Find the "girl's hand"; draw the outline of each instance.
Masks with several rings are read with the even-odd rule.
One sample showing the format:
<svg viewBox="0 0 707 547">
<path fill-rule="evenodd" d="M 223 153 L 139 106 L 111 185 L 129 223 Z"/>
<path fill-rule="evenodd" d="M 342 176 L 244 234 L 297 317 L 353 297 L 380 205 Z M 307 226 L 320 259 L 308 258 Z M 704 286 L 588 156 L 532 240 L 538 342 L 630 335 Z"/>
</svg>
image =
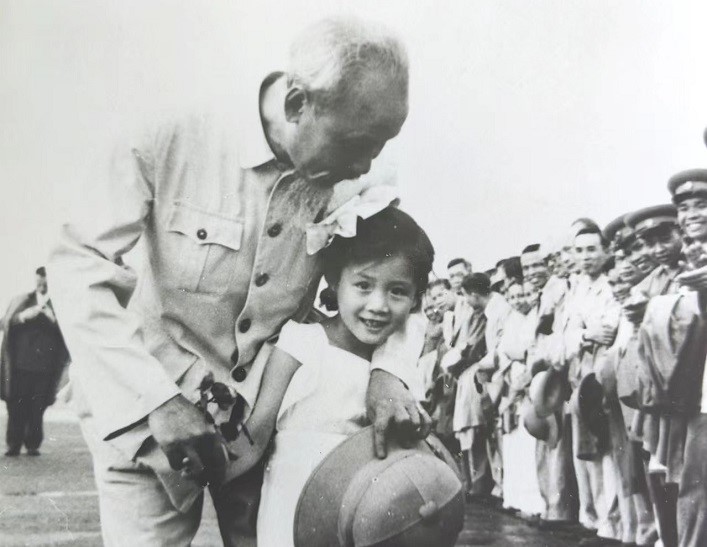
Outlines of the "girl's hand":
<svg viewBox="0 0 707 547">
<path fill-rule="evenodd" d="M 391 434 L 395 434 L 399 441 L 404 445 L 426 437 L 430 432 L 432 423 L 430 418 L 427 414 L 419 405 L 412 394 L 397 377 L 385 371 L 377 369 L 371 373 L 368 389 L 367 398 L 368 415 L 374 427 L 374 440 L 376 457 L 385 458 L 387 454 L 387 442 Z"/>
</svg>

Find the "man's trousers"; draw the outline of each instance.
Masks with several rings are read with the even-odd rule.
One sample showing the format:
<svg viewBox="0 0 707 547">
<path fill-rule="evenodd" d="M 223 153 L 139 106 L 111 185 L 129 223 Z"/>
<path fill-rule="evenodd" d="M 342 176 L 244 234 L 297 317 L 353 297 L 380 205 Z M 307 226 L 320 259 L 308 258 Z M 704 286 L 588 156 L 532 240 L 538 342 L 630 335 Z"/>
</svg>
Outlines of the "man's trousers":
<svg viewBox="0 0 707 547">
<path fill-rule="evenodd" d="M 616 479 L 618 472 L 615 468 L 614 461 L 610 453 L 598 454 L 595 459 L 588 460 L 577 458 L 581 447 L 577 436 L 573 436 L 573 460 L 579 495 L 579 522 L 584 526 L 591 529 L 596 529 L 598 537 L 621 540 L 621 536 Z M 573 411 L 572 416 L 572 425 L 573 431 L 577 431 L 580 426 L 578 417 Z"/>
<path fill-rule="evenodd" d="M 129 460 L 110 444 L 99 440 L 89 418 L 83 418 L 80 425 L 92 455 L 95 478 L 98 490 L 102 536 L 105 547 L 123 547 L 144 546 L 149 547 L 190 546 L 198 530 L 202 517 L 203 494 L 187 509 L 180 511 L 173 505 L 161 481 L 150 468 Z M 255 534 L 255 521 L 256 513 L 243 506 L 243 494 L 259 494 L 261 482 L 251 480 L 249 485 L 230 491 L 211 493 L 218 518 L 221 535 L 225 546 L 249 547 L 256 545 Z"/>
<path fill-rule="evenodd" d="M 6 445 L 9 452 L 18 452 L 23 445 L 29 450 L 35 450 L 39 448 L 43 439 L 43 416 L 49 396 L 48 390 L 53 389 L 49 373 L 26 371 L 19 369 L 13 371 L 12 395 L 7 402 L 8 419 L 6 437 Z"/>
<path fill-rule="evenodd" d="M 680 483 L 678 498 L 677 517 L 678 538 L 680 547 L 702 547 L 707 545 L 707 414 L 701 414 L 695 416 L 688 421 L 684 460 Z"/>
<path fill-rule="evenodd" d="M 543 518 L 549 521 L 576 521 L 578 512 L 577 495 L 577 485 L 574 472 L 572 457 L 572 435 L 571 420 L 569 414 L 563 414 L 562 432 L 558 444 L 553 448 L 543 441 L 537 441 L 536 448 L 536 467 L 540 491 L 546 505 L 546 509 Z"/>
</svg>

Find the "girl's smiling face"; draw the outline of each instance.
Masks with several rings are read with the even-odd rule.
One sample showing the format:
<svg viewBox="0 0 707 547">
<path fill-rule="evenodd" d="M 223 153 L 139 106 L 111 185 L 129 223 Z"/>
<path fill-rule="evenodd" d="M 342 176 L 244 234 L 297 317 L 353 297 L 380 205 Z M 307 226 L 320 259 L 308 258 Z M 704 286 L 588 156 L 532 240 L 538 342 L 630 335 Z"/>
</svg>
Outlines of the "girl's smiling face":
<svg viewBox="0 0 707 547">
<path fill-rule="evenodd" d="M 336 289 L 340 319 L 352 336 L 365 345 L 379 346 L 397 329 L 402 326 L 417 302 L 417 292 L 411 267 L 407 259 L 399 254 L 379 260 L 348 264 L 342 270 Z"/>
</svg>

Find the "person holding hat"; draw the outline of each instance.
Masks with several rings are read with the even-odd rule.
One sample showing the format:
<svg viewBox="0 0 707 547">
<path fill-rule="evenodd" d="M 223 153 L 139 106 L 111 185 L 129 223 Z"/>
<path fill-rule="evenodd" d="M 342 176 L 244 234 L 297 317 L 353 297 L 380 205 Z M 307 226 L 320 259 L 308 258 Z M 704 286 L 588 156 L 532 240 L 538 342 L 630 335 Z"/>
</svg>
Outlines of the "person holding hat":
<svg viewBox="0 0 707 547">
<path fill-rule="evenodd" d="M 512 309 L 503 296 L 491 290 L 490 278 L 482 273 L 475 273 L 467 276 L 461 284 L 467 303 L 474 311 L 474 315 L 484 319 L 485 324 L 484 333 L 484 346 L 487 352 L 471 366 L 467 381 L 472 394 L 471 415 L 471 428 L 470 465 L 472 477 L 472 494 L 479 494 L 482 498 L 489 494 L 496 500 L 500 500 L 502 493 L 502 461 L 500 441 L 496 425 L 497 413 L 489 396 L 487 384 L 496 369 L 496 359 L 498 347 L 502 338 L 506 321 Z"/>
<path fill-rule="evenodd" d="M 567 405 L 563 404 L 559 411 L 559 419 L 553 424 L 554 416 L 541 418 L 535 412 L 533 406 L 529 406 L 524 419 L 526 423 L 531 419 L 538 423 L 543 420 L 549 423 L 549 431 L 558 430 L 554 438 L 537 438 L 535 453 L 536 467 L 540 490 L 545 502 L 545 509 L 542 515 L 541 527 L 550 531 L 573 525 L 577 521 L 576 488 L 572 459 L 571 438 L 571 421 L 566 409 Z M 527 352 L 526 365 L 530 374 L 536 374 L 551 367 L 559 368 L 561 364 L 561 331 L 565 298 L 569 287 L 570 266 L 550 275 L 541 245 L 535 244 L 525 248 L 521 254 L 521 262 L 524 276 L 539 292 L 537 304 L 530 310 L 528 317 L 534 324 L 534 340 Z M 571 250 L 568 245 L 562 253 L 571 257 Z"/>
<path fill-rule="evenodd" d="M 528 307 L 520 308 L 514 307 L 506 320 L 496 354 L 498 367 L 487 386 L 492 401 L 498 405 L 498 413 L 500 418 L 503 467 L 503 504 L 505 508 L 517 510 L 526 515 L 540 515 L 544 512 L 545 504 L 541 494 L 536 470 L 528 466 L 528 455 L 535 452 L 535 438 L 530 435 L 524 426 L 521 408 L 527 397 L 527 386 L 531 379 L 525 361 L 527 350 L 533 344 L 536 324 L 533 317 L 527 314 Z M 514 282 L 507 288 L 507 295 L 511 298 L 520 285 Z"/>
<path fill-rule="evenodd" d="M 605 442 L 613 459 L 618 506 L 620 516 L 621 538 L 624 544 L 652 545 L 658 537 L 646 479 L 641 445 L 633 431 L 629 431 L 636 413 L 638 385 L 637 348 L 637 324 L 629 314 L 632 309 L 630 290 L 634 287 L 630 284 L 631 277 L 622 276 L 614 266 L 608 273 L 615 297 L 623 306 L 617 334 L 613 344 L 596 363 L 595 374 L 582 380 L 584 387 L 593 386 L 598 400 L 588 406 L 601 410 L 601 416 L 589 412 L 596 424 L 604 428 Z M 613 223 L 626 223 L 629 216 L 621 217 Z M 604 231 L 604 235 L 611 235 L 612 229 L 611 223 Z M 590 400 L 587 394 L 580 393 L 580 399 Z M 621 250 L 617 248 L 613 258 L 618 258 Z M 612 283 L 612 275 L 616 275 Z"/>
<path fill-rule="evenodd" d="M 563 337 L 569 380 L 574 390 L 571 403 L 574 466 L 579 492 L 580 511 L 579 520 L 585 527 L 597 530 L 597 537 L 588 540 L 584 543 L 617 541 L 621 538 L 616 507 L 616 491 L 614 463 L 610 455 L 577 409 L 578 388 L 585 377 L 594 371 L 597 362 L 614 341 L 619 322 L 620 308 L 613 295 L 611 288 L 603 271 L 607 257 L 607 243 L 601 231 L 595 227 L 589 227 L 579 231 L 574 239 L 576 259 L 582 272 L 568 294 Z"/>
</svg>

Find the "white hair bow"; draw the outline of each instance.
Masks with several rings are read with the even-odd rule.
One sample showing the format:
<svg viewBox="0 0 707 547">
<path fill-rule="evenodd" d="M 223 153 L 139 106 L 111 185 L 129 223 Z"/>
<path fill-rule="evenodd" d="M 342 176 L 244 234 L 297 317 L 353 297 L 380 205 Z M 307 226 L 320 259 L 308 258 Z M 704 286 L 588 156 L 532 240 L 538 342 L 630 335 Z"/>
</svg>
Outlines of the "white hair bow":
<svg viewBox="0 0 707 547">
<path fill-rule="evenodd" d="M 389 185 L 376 185 L 365 189 L 359 194 L 353 197 L 335 210 L 319 223 L 309 223 L 306 228 L 307 255 L 313 255 L 330 244 L 335 235 L 350 238 L 356 235 L 357 218 L 367 219 L 393 203 L 398 203 L 397 189 Z"/>
</svg>

